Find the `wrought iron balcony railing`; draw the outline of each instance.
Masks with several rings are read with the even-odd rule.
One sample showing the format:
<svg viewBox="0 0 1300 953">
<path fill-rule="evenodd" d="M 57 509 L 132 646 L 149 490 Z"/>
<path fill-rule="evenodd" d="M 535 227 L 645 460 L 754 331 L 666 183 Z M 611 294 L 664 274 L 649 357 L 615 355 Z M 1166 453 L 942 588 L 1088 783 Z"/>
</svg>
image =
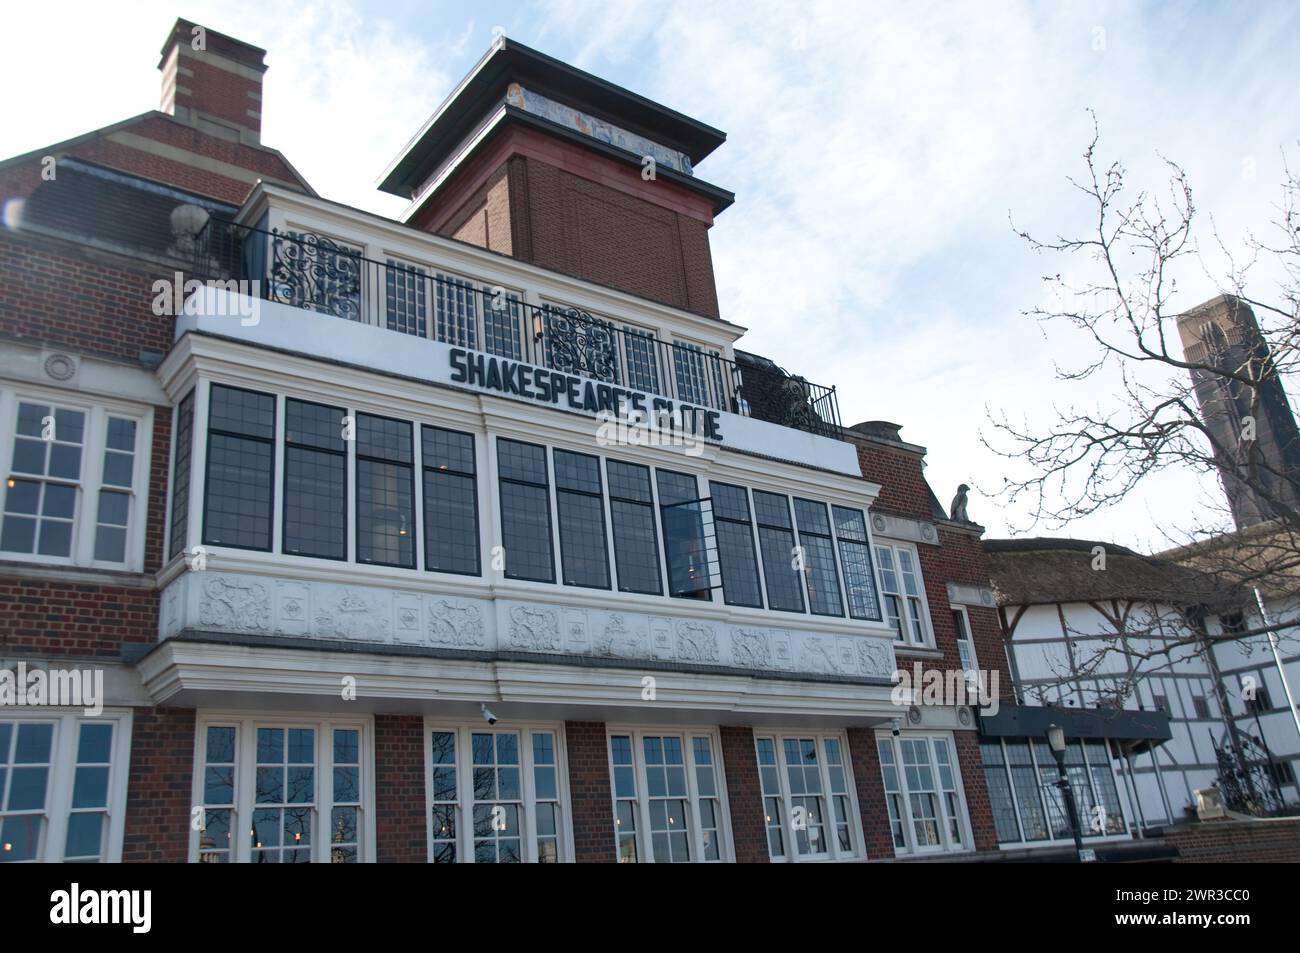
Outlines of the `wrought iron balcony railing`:
<svg viewBox="0 0 1300 953">
<path fill-rule="evenodd" d="M 263 299 L 385 328 L 666 397 L 680 402 L 731 412 L 822 435 L 839 437 L 840 423 L 835 388 L 817 385 L 785 371 L 769 360 L 739 352 L 735 361 L 702 346 L 661 340 L 654 332 L 608 317 L 565 306 L 527 303 L 518 290 L 439 270 L 438 265 L 367 259 L 358 248 L 314 233 L 260 230 L 213 218 L 196 240 L 195 278 L 251 281 Z"/>
</svg>

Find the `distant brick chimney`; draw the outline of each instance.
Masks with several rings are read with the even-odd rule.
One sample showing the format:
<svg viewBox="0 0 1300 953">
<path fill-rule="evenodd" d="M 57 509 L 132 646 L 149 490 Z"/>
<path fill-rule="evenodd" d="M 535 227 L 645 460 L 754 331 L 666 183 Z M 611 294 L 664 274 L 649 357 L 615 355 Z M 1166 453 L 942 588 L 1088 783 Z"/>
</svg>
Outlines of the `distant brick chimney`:
<svg viewBox="0 0 1300 953">
<path fill-rule="evenodd" d="M 208 133 L 248 143 L 260 143 L 262 77 L 266 69 L 264 50 L 185 20 L 178 18 L 161 50 L 162 91 L 161 110 Z"/>
</svg>

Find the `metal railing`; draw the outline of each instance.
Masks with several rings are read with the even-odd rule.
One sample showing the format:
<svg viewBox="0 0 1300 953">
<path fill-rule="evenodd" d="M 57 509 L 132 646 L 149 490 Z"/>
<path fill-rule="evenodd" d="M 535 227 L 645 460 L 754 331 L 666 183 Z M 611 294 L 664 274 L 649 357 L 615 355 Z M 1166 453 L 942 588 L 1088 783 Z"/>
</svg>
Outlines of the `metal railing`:
<svg viewBox="0 0 1300 953">
<path fill-rule="evenodd" d="M 377 261 L 364 257 L 359 248 L 310 232 L 267 231 L 212 218 L 197 237 L 194 270 L 198 279 L 251 281 L 263 299 L 392 330 L 673 399 L 678 402 L 730 412 L 838 438 L 840 423 L 835 388 L 813 384 L 765 359 L 741 353 L 739 361 L 728 360 L 718 351 L 687 343 L 663 341 L 653 332 L 609 317 L 558 304 L 535 305 L 524 300 L 521 291 L 440 270 L 437 265 L 397 260 Z"/>
</svg>

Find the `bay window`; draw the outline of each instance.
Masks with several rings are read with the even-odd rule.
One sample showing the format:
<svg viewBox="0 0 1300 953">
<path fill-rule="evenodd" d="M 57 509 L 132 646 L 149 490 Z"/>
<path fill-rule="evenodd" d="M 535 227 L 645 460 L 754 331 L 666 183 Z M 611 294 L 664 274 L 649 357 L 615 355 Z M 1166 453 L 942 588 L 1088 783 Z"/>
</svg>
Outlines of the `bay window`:
<svg viewBox="0 0 1300 953">
<path fill-rule="evenodd" d="M 771 860 L 791 862 L 858 859 L 863 856 L 859 821 L 846 754 L 847 746 L 841 735 L 808 734 L 757 734 L 755 740 L 769 856 Z"/>
<path fill-rule="evenodd" d="M 0 432 L 11 436 L 0 438 L 0 471 L 7 475 L 0 492 L 0 552 L 34 561 L 120 569 L 141 567 L 143 560 L 143 503 L 148 477 L 146 425 L 150 415 L 33 396 L 0 393 Z"/>
<path fill-rule="evenodd" d="M 728 825 L 719 761 L 715 753 L 722 749 L 714 732 L 672 732 L 610 729 L 609 750 L 617 860 L 623 862 L 684 863 L 730 860 Z"/>
<path fill-rule="evenodd" d="M 909 732 L 896 737 L 881 733 L 876 736 L 892 836 L 896 853 L 926 853 L 969 849 L 966 817 L 955 760 L 955 750 L 951 735 L 920 735 Z"/>
<path fill-rule="evenodd" d="M 96 717 L 51 711 L 0 717 L 0 863 L 32 861 L 49 862 L 117 862 L 121 858 L 131 722 L 130 714 L 106 712 Z"/>
<path fill-rule="evenodd" d="M 198 720 L 193 803 L 199 806 L 190 854 L 192 861 L 211 863 L 355 863 L 373 860 L 373 803 L 372 758 L 369 721 L 353 719 L 252 718 L 205 715 Z"/>
<path fill-rule="evenodd" d="M 426 788 L 429 802 L 428 841 L 430 863 L 556 863 L 570 859 L 566 781 L 567 771 L 563 761 L 563 735 L 560 726 L 527 726 L 512 728 L 453 725 L 433 721 L 427 722 Z"/>
</svg>

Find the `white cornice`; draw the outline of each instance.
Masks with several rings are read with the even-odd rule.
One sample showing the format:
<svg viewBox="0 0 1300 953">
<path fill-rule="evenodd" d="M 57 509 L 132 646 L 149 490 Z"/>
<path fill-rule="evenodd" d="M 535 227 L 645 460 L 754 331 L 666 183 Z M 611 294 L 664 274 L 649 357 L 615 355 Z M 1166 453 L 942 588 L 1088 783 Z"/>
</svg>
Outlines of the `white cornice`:
<svg viewBox="0 0 1300 953">
<path fill-rule="evenodd" d="M 177 641 L 161 643 L 136 666 L 154 703 L 203 707 L 236 698 L 255 707 L 311 708 L 324 711 L 420 711 L 430 714 L 472 711 L 482 702 L 490 703 L 501 717 L 510 718 L 525 710 L 534 717 L 675 722 L 806 724 L 823 720 L 835 724 L 882 724 L 897 715 L 888 687 L 691 673 L 655 672 L 656 698 L 643 700 L 643 673 L 626 669 L 548 664 L 403 657 Z M 342 700 L 343 678 L 354 679 L 356 701 Z M 272 703 L 265 696 L 281 696 Z"/>
</svg>

